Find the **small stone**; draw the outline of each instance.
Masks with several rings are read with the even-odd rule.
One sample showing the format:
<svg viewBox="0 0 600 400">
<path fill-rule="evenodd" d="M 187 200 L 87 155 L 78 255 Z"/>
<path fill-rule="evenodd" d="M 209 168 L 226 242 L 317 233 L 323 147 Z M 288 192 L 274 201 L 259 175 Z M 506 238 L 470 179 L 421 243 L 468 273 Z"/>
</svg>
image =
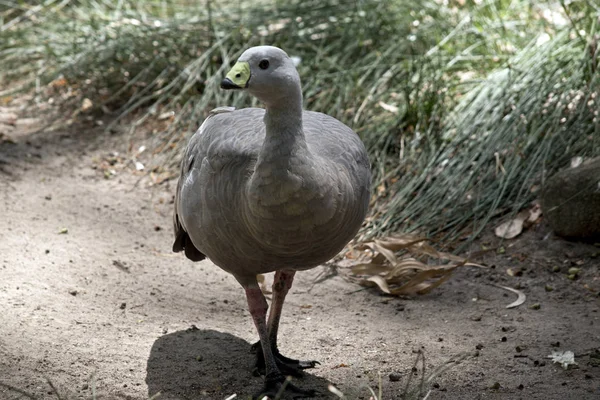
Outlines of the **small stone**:
<svg viewBox="0 0 600 400">
<path fill-rule="evenodd" d="M 580 271 L 580 268 L 574 267 L 568 269 L 568 274 L 571 275 L 578 275 Z"/>
<path fill-rule="evenodd" d="M 553 287 L 549 285 L 545 285 L 545 291 L 547 292 L 551 292 L 555 289 Z"/>
<path fill-rule="evenodd" d="M 555 265 L 555 266 L 552 267 L 552 272 L 556 272 L 555 273 L 562 271 L 561 270 L 560 266 Z"/>
<path fill-rule="evenodd" d="M 399 373 L 394 372 L 389 374 L 389 380 L 392 382 L 396 382 L 401 380 L 401 374 Z"/>
<path fill-rule="evenodd" d="M 506 342 L 507 340 L 507 339 L 505 336 L 501 338 L 502 343 L 503 342 Z"/>
<path fill-rule="evenodd" d="M 478 344 L 475 346 L 477 350 L 480 350 L 484 348 L 485 347 L 481 344 Z"/>
<path fill-rule="evenodd" d="M 78 292 L 77 290 L 69 290 L 69 292 L 68 293 L 73 296 L 75 296 L 79 293 Z"/>
<path fill-rule="evenodd" d="M 519 384 L 517 388 L 520 390 L 523 390 L 524 389 L 524 385 L 523 384 Z"/>
<path fill-rule="evenodd" d="M 124 310 L 126 308 L 126 304 L 127 303 L 123 302 L 121 303 L 119 308 L 122 310 Z"/>
<path fill-rule="evenodd" d="M 533 310 L 538 310 L 542 307 L 541 306 L 539 303 L 535 303 L 529 306 L 529 308 Z"/>
<path fill-rule="evenodd" d="M 47 248 L 45 251 L 45 254 L 49 254 L 50 252 L 49 248 L 48 250 Z"/>
</svg>

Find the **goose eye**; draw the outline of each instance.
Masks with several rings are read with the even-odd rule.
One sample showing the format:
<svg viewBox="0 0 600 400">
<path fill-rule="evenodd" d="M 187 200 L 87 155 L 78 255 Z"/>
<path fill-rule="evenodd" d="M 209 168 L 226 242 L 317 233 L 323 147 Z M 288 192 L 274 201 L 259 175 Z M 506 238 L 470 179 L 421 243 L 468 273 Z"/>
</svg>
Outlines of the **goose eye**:
<svg viewBox="0 0 600 400">
<path fill-rule="evenodd" d="M 266 70 L 269 66 L 269 61 L 265 59 L 263 60 L 261 60 L 258 65 L 260 69 Z"/>
</svg>

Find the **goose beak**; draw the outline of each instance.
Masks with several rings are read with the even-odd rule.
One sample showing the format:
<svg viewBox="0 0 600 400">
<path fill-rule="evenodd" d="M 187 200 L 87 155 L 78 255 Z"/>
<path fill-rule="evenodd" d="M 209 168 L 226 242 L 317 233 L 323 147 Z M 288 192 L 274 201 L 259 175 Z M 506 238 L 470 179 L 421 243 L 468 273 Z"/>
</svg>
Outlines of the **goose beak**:
<svg viewBox="0 0 600 400">
<path fill-rule="evenodd" d="M 221 83 L 220 87 L 225 90 L 236 89 L 242 89 L 247 88 L 251 76 L 250 71 L 250 67 L 248 62 L 238 61 L 228 73 Z"/>
<path fill-rule="evenodd" d="M 221 88 L 227 90 L 238 89 L 242 89 L 240 86 L 236 85 L 233 81 L 228 78 L 226 78 L 222 80 L 220 86 Z"/>
</svg>

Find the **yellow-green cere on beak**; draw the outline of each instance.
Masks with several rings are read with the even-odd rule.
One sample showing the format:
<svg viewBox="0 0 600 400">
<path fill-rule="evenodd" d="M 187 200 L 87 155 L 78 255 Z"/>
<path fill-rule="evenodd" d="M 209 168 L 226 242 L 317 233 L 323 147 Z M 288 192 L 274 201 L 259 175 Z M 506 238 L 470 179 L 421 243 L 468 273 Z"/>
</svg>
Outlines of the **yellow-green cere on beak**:
<svg viewBox="0 0 600 400">
<path fill-rule="evenodd" d="M 248 82 L 250 78 L 250 67 L 248 62 L 238 61 L 227 74 L 225 79 L 221 83 L 221 88 L 226 89 L 239 89 L 248 87 Z"/>
</svg>

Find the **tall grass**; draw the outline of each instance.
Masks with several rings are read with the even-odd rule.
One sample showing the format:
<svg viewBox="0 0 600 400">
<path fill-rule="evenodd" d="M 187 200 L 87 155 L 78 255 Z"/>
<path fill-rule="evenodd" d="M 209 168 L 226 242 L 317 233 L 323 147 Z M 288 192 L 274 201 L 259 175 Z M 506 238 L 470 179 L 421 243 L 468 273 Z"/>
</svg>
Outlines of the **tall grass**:
<svg viewBox="0 0 600 400">
<path fill-rule="evenodd" d="M 518 209 L 536 195 L 530 189 L 547 174 L 561 167 L 571 155 L 598 155 L 597 122 L 591 96 L 597 89 L 597 20 L 600 10 L 590 1 L 572 1 L 568 4 L 527 0 L 428 0 L 410 1 L 359 0 L 253 1 L 229 2 L 172 0 L 168 1 L 48 0 L 41 5 L 1 0 L 0 84 L 12 82 L 10 89 L 0 90 L 0 97 L 33 86 L 39 102 L 50 100 L 77 108 L 86 97 L 98 112 L 110 113 L 133 128 L 152 125 L 156 131 L 149 139 L 155 151 L 154 169 L 171 169 L 177 164 L 179 151 L 210 109 L 220 105 L 247 106 L 255 103 L 246 95 L 221 91 L 217 86 L 224 73 L 246 47 L 273 43 L 299 59 L 306 108 L 330 114 L 354 128 L 366 143 L 373 165 L 375 199 L 368 225 L 362 230 L 362 239 L 399 230 L 418 230 L 449 242 L 459 237 L 474 237 L 493 216 Z M 581 94 L 572 107 L 567 108 L 573 93 Z M 157 116 L 173 114 L 171 119 L 159 124 Z"/>
<path fill-rule="evenodd" d="M 458 234 L 477 236 L 493 217 L 521 209 L 535 198 L 546 177 L 567 165 L 572 157 L 600 155 L 600 123 L 598 116 L 600 93 L 600 77 L 598 71 L 598 53 L 594 43 L 565 31 L 543 44 L 536 40 L 509 60 L 508 66 L 494 71 L 480 83 L 471 89 L 443 119 L 441 132 L 444 142 L 419 164 L 404 172 L 408 174 L 390 186 L 389 203 L 382 202 L 381 213 L 375 220 L 375 230 L 387 231 L 399 229 L 409 221 L 415 229 L 422 227 L 433 233 L 440 233 L 443 239 L 453 238 Z M 406 167 L 398 166 L 398 172 Z"/>
</svg>

